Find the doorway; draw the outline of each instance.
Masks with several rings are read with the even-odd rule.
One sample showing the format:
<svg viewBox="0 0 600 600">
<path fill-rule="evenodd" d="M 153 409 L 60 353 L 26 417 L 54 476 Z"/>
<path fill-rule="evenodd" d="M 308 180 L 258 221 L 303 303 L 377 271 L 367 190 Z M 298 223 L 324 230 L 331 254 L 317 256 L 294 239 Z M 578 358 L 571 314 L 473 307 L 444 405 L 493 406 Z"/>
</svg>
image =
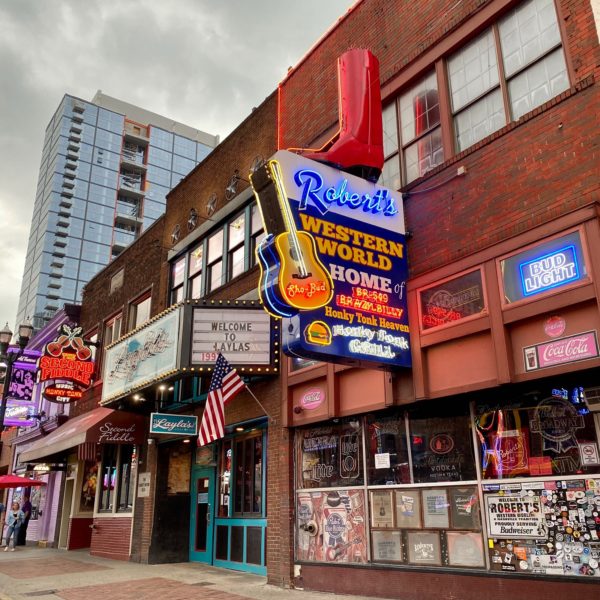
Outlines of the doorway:
<svg viewBox="0 0 600 600">
<path fill-rule="evenodd" d="M 215 471 L 213 467 L 193 470 L 191 483 L 190 534 L 190 560 L 207 564 L 213 564 L 214 517 Z"/>
<path fill-rule="evenodd" d="M 66 478 L 65 487 L 62 506 L 60 528 L 58 547 L 62 549 L 67 549 L 69 529 L 69 525 L 72 507 L 75 482 L 75 478 Z"/>
</svg>

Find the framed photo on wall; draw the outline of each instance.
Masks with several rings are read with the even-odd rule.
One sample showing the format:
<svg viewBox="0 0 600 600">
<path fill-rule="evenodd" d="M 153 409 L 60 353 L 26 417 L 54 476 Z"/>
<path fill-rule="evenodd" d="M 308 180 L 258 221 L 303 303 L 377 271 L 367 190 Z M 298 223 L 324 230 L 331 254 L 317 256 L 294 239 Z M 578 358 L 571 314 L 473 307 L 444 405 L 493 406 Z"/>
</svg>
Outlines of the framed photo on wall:
<svg viewBox="0 0 600 600">
<path fill-rule="evenodd" d="M 400 528 L 421 528 L 421 495 L 419 490 L 395 490 L 395 497 L 396 521 L 396 526 Z"/>
<path fill-rule="evenodd" d="M 403 562 L 403 557 L 401 535 L 401 531 L 372 531 L 372 549 L 374 561 L 389 562 Z"/>
<path fill-rule="evenodd" d="M 450 508 L 452 524 L 452 529 L 460 529 L 481 530 L 481 522 L 479 508 L 479 499 L 476 487 L 472 487 L 462 488 L 458 487 L 456 488 L 450 488 L 449 492 L 450 496 Z"/>
<path fill-rule="evenodd" d="M 467 532 L 449 531 L 447 533 L 448 557 L 450 566 L 480 567 L 484 567 L 485 565 L 482 535 L 479 533 Z"/>
<path fill-rule="evenodd" d="M 371 506 L 371 527 L 376 528 L 392 528 L 394 525 L 394 515 L 392 503 L 392 492 L 387 490 L 374 490 L 370 492 Z"/>
<path fill-rule="evenodd" d="M 439 528 L 444 529 L 449 528 L 449 507 L 447 490 L 442 488 L 435 488 L 422 491 L 423 513 L 423 526 L 426 528 Z"/>
<path fill-rule="evenodd" d="M 408 562 L 417 565 L 430 565 L 441 566 L 441 551 L 440 536 L 439 532 L 415 531 L 408 531 L 407 536 Z"/>
</svg>

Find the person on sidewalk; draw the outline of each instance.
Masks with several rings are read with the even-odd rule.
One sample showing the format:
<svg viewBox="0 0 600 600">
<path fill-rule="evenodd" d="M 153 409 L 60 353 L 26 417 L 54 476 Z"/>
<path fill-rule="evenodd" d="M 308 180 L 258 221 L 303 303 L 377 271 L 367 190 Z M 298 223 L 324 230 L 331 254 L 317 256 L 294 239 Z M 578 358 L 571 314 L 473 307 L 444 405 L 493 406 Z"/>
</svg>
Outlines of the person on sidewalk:
<svg viewBox="0 0 600 600">
<path fill-rule="evenodd" d="M 31 517 L 32 507 L 29 495 L 24 495 L 24 502 L 21 509 L 24 514 L 24 520 L 22 524 L 19 529 L 17 541 L 16 545 L 21 546 L 26 544 L 26 537 L 28 524 Z"/>
<path fill-rule="evenodd" d="M 8 527 L 6 537 L 6 546 L 4 551 L 9 551 L 11 536 L 13 540 L 13 546 L 11 551 L 14 551 L 18 535 L 19 529 L 24 520 L 24 514 L 22 510 L 20 510 L 20 506 L 18 502 L 13 502 L 12 507 L 8 512 L 7 510 L 6 524 Z"/>
</svg>

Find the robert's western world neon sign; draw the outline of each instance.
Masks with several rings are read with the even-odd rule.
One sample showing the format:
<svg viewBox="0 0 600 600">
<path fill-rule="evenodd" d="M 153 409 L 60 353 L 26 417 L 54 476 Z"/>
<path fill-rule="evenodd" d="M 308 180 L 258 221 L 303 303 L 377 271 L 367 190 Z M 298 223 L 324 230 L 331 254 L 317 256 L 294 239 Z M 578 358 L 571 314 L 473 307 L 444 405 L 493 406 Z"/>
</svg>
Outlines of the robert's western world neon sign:
<svg viewBox="0 0 600 600">
<path fill-rule="evenodd" d="M 284 350 L 289 354 L 320 360 L 351 363 L 366 361 L 388 366 L 410 366 L 410 348 L 405 292 L 407 272 L 402 206 L 391 191 L 358 178 L 285 151 L 280 151 L 264 166 L 264 172 L 251 174 L 251 181 L 260 206 L 267 235 L 256 250 L 261 272 L 259 293 L 266 310 L 276 317 L 284 319 Z"/>
</svg>

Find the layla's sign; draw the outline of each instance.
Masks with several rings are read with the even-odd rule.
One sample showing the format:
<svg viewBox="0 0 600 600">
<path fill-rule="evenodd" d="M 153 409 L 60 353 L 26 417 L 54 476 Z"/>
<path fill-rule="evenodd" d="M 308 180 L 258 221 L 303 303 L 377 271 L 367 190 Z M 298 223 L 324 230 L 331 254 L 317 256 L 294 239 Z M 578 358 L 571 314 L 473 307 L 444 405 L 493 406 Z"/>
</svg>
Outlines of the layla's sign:
<svg viewBox="0 0 600 600">
<path fill-rule="evenodd" d="M 260 205 L 267 236 L 256 251 L 261 270 L 259 293 L 266 308 L 273 315 L 283 318 L 283 347 L 292 356 L 355 364 L 363 361 L 381 366 L 410 366 L 410 344 L 405 292 L 407 269 L 402 203 L 396 193 L 359 178 L 286 151 L 278 151 L 263 169 L 251 174 L 252 184 Z"/>
<path fill-rule="evenodd" d="M 176 435 L 193 436 L 197 435 L 197 416 L 189 415 L 184 415 L 157 413 L 151 413 L 150 434 L 165 434 Z"/>
<path fill-rule="evenodd" d="M 91 385 L 91 381 L 94 371 L 94 363 L 92 359 L 92 350 L 83 340 L 81 327 L 72 328 L 64 324 L 59 331 L 59 337 L 45 346 L 44 353 L 39 361 L 39 378 L 40 382 L 54 381 L 54 385 L 46 387 L 48 395 L 44 389 L 44 396 L 50 401 L 65 404 L 80 399 L 84 391 Z"/>
<path fill-rule="evenodd" d="M 164 376 L 177 368 L 177 360 L 180 312 L 180 306 L 176 308 L 157 320 L 152 321 L 146 326 L 136 330 L 106 350 L 103 377 L 102 402 L 126 395 L 132 390 L 143 386 Z"/>
</svg>

